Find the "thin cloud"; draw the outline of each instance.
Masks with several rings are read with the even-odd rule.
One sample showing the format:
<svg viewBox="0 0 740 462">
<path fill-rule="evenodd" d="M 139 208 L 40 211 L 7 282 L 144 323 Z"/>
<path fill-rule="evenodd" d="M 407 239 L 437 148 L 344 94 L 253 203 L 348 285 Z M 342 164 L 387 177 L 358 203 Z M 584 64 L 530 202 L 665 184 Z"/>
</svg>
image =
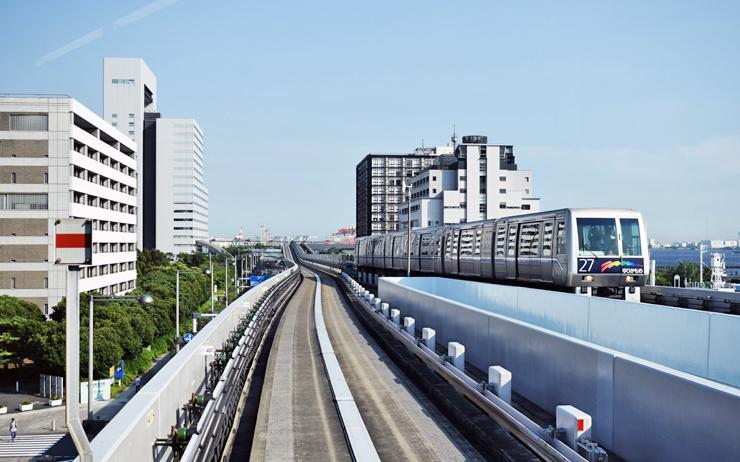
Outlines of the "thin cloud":
<svg viewBox="0 0 740 462">
<path fill-rule="evenodd" d="M 147 17 L 180 1 L 181 0 L 157 0 L 114 21 L 113 31 L 123 26 L 124 27 Z"/>
<path fill-rule="evenodd" d="M 103 36 L 103 28 L 99 28 L 70 42 L 57 49 L 52 51 L 41 57 L 37 60 L 36 65 L 41 66 L 50 61 L 54 60 L 71 52 L 96 40 Z"/>
<path fill-rule="evenodd" d="M 57 59 L 69 53 L 93 42 L 104 36 L 104 28 L 100 27 L 40 57 L 36 62 L 36 66 L 39 67 L 49 62 Z M 151 15 L 180 1 L 181 0 L 157 0 L 151 3 L 117 19 L 113 23 L 111 31 L 115 31 L 120 28 L 127 26 Z"/>
</svg>

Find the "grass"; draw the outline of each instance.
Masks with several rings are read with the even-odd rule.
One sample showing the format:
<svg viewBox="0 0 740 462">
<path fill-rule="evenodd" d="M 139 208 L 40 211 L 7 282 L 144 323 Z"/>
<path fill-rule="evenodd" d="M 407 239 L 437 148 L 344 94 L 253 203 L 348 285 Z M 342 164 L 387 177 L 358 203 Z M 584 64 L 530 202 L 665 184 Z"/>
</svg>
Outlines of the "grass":
<svg viewBox="0 0 740 462">
<path fill-rule="evenodd" d="M 132 360 L 126 361 L 124 377 L 119 387 L 117 379 L 111 387 L 111 398 L 115 398 L 131 384 L 137 376 L 141 375 L 150 369 L 157 358 L 170 350 L 170 344 L 167 339 L 171 337 L 169 334 L 155 339 L 150 349 L 144 349 Z"/>
</svg>

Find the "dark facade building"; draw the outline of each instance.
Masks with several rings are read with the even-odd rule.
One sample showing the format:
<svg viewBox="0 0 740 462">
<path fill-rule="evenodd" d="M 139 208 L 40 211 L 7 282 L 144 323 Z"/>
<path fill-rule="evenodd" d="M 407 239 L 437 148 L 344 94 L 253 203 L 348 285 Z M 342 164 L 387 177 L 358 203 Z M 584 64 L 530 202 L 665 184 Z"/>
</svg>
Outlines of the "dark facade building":
<svg viewBox="0 0 740 462">
<path fill-rule="evenodd" d="M 399 217 L 399 207 L 406 199 L 404 188 L 404 181 L 412 177 L 422 170 L 433 165 L 438 155 L 452 153 L 451 148 L 443 147 L 439 148 L 418 149 L 412 153 L 400 154 L 370 153 L 356 167 L 356 225 L 357 237 L 386 233 L 400 230 Z"/>
</svg>

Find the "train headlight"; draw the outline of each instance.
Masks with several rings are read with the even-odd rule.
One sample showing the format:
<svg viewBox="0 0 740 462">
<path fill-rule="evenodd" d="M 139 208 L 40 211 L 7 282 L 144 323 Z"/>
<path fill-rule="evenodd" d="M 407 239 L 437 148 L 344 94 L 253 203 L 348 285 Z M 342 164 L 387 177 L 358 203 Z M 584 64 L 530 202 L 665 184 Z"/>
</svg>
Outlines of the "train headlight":
<svg viewBox="0 0 740 462">
<path fill-rule="evenodd" d="M 588 282 L 592 282 L 594 280 L 594 276 L 592 275 L 582 276 L 582 280 Z"/>
<path fill-rule="evenodd" d="M 626 282 L 635 282 L 636 280 L 637 279 L 633 276 L 626 276 Z"/>
</svg>

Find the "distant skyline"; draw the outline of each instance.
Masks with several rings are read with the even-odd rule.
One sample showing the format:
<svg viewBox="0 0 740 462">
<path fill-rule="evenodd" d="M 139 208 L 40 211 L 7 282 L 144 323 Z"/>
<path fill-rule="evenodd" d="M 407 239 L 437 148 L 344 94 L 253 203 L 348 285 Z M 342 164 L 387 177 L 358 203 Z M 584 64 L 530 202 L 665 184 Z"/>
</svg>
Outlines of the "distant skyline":
<svg viewBox="0 0 740 462">
<path fill-rule="evenodd" d="M 455 123 L 458 135 L 484 134 L 491 143 L 513 144 L 520 168 L 534 171 L 534 193 L 542 198 L 542 210 L 566 207 L 626 207 L 643 211 L 650 236 L 660 240 L 735 239 L 740 228 L 740 88 L 739 84 L 740 2 L 556 2 L 428 1 L 352 3 L 340 2 L 197 2 L 193 0 L 158 0 L 125 2 L 6 2 L 0 5 L 0 28 L 15 39 L 1 49 L 0 93 L 66 93 L 102 115 L 103 57 L 142 57 L 158 77 L 159 108 L 165 117 L 196 117 L 205 134 L 206 179 L 210 194 L 210 227 L 212 235 L 234 236 L 242 224 L 247 235 L 257 234 L 259 223 L 266 223 L 274 235 L 307 234 L 323 236 L 355 222 L 355 165 L 369 152 L 405 152 L 420 146 L 446 145 Z"/>
</svg>

